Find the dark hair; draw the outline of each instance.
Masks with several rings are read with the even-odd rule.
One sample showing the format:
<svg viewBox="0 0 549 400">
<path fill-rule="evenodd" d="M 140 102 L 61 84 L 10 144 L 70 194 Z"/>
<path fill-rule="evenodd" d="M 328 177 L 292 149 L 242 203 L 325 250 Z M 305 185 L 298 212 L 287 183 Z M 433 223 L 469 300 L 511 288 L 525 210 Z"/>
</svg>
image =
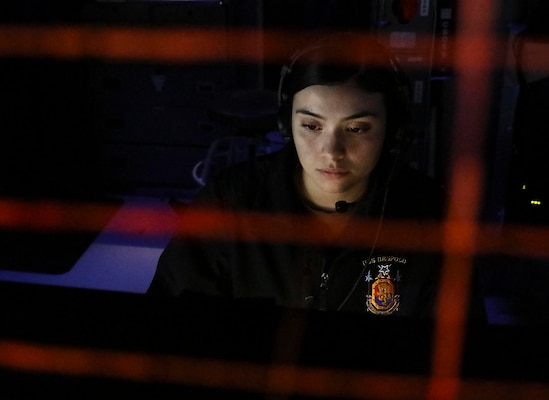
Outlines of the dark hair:
<svg viewBox="0 0 549 400">
<path fill-rule="evenodd" d="M 291 139 L 291 118 L 293 98 L 296 93 L 305 88 L 314 85 L 333 85 L 351 83 L 360 89 L 374 93 L 382 93 L 387 111 L 386 148 L 393 146 L 398 132 L 410 122 L 410 89 L 408 80 L 398 63 L 383 46 L 369 36 L 354 34 L 338 34 L 326 38 L 307 48 L 296 53 L 288 66 L 283 67 L 279 84 L 279 105 L 280 129 L 283 136 L 287 139 Z"/>
</svg>

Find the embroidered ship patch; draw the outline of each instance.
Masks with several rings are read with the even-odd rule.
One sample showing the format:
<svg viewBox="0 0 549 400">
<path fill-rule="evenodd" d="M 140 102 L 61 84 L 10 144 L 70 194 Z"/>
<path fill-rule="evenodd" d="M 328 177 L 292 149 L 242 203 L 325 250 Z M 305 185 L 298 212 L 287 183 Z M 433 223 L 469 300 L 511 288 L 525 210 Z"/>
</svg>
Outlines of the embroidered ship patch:
<svg viewBox="0 0 549 400">
<path fill-rule="evenodd" d="M 400 296 L 397 292 L 397 284 L 400 278 L 399 276 L 398 269 L 395 276 L 391 276 L 391 268 L 392 264 L 378 264 L 378 272 L 374 279 L 372 277 L 370 269 L 365 278 L 365 279 L 368 284 L 368 290 L 366 298 L 366 309 L 373 314 L 384 315 L 392 314 L 393 312 L 397 311 L 400 303 Z"/>
</svg>

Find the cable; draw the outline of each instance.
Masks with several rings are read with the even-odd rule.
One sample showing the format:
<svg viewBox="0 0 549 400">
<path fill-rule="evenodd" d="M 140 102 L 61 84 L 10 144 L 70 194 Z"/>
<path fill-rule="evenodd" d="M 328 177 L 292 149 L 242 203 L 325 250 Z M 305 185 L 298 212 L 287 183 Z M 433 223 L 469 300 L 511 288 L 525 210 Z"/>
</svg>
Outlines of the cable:
<svg viewBox="0 0 549 400">
<path fill-rule="evenodd" d="M 367 262 L 362 269 L 355 282 L 353 286 L 345 298 L 339 306 L 338 305 L 337 311 L 340 311 L 343 306 L 344 306 L 351 296 L 355 291 L 359 283 L 362 279 L 362 277 L 366 269 L 376 247 L 377 243 L 380 233 L 384 215 L 385 211 L 386 202 L 389 190 L 389 185 L 387 185 L 384 194 L 383 202 L 381 212 L 376 229 L 376 233 L 374 239 L 374 241 L 367 258 Z"/>
<path fill-rule="evenodd" d="M 359 283 L 362 279 L 362 277 L 376 248 L 380 233 L 384 217 L 387 200 L 391 182 L 393 178 L 395 172 L 399 163 L 402 158 L 403 149 L 401 148 L 397 150 L 397 154 L 389 172 L 386 185 L 384 192 L 382 205 L 381 210 L 376 229 L 374 240 L 372 246 L 368 255 L 366 264 L 364 265 L 353 286 L 341 304 L 337 307 L 337 311 L 340 311 L 343 306 L 345 305 L 357 288 Z M 404 147 L 404 151 L 408 149 L 408 147 Z"/>
</svg>

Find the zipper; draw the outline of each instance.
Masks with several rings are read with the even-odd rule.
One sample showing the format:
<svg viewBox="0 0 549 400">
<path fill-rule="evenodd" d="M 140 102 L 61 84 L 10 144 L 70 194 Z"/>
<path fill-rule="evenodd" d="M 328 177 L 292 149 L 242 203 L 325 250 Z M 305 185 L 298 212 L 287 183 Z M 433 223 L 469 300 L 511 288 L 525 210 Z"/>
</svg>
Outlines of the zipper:
<svg viewBox="0 0 549 400">
<path fill-rule="evenodd" d="M 323 262 L 322 272 L 320 278 L 319 297 L 318 306 L 319 310 L 324 311 L 328 309 L 328 297 L 329 281 L 330 277 L 329 273 L 334 269 L 337 262 L 342 256 L 343 253 L 337 254 L 334 256 L 333 252 L 332 254 L 325 255 Z"/>
<path fill-rule="evenodd" d="M 327 308 L 327 295 L 328 287 L 329 275 L 327 272 L 323 272 L 321 275 L 320 289 L 319 298 L 319 310 L 325 311 Z"/>
</svg>

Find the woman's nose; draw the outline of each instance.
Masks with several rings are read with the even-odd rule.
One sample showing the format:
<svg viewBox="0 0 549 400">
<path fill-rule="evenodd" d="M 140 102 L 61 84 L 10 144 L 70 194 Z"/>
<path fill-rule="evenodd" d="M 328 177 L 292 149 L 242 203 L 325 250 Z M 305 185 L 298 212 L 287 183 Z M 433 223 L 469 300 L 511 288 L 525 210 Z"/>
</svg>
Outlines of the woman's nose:
<svg viewBox="0 0 549 400">
<path fill-rule="evenodd" d="M 323 153 L 327 154 L 335 158 L 341 158 L 345 153 L 345 141 L 344 136 L 337 130 L 333 129 L 325 132 L 325 135 L 323 143 Z"/>
</svg>

